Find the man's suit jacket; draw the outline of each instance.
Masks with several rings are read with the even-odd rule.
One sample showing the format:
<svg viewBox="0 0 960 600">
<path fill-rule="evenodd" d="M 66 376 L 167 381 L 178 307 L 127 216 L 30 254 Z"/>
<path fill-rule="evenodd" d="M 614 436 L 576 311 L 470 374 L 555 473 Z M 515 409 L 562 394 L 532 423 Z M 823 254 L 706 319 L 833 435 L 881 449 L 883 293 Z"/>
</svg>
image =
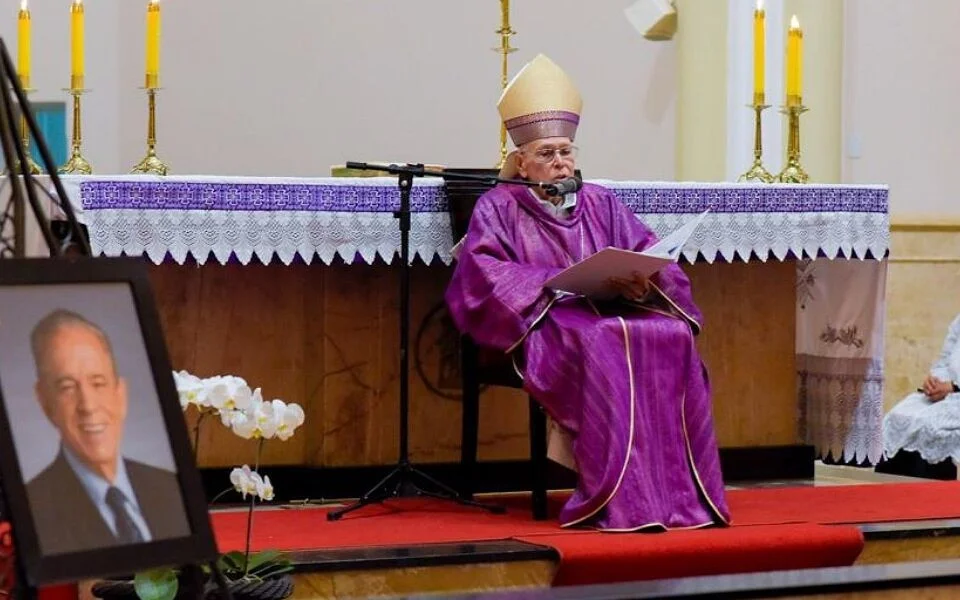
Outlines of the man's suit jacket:
<svg viewBox="0 0 960 600">
<path fill-rule="evenodd" d="M 61 452 L 50 465 L 27 484 L 28 497 L 42 554 L 47 555 L 95 549 L 119 544 L 110 528 Z M 143 517 L 154 540 L 188 536 L 190 531 L 178 482 L 174 473 L 124 458 L 125 467 Z"/>
</svg>

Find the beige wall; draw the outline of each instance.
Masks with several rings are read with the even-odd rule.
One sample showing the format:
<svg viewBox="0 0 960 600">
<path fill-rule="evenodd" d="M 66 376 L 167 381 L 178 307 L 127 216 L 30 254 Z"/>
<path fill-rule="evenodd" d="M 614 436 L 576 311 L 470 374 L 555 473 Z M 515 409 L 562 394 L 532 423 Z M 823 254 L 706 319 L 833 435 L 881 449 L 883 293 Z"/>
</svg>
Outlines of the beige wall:
<svg viewBox="0 0 960 600">
<path fill-rule="evenodd" d="M 123 121 L 117 117 L 119 111 L 118 86 L 118 57 L 121 53 L 120 24 L 118 17 L 119 0 L 96 0 L 85 4 L 87 27 L 87 85 L 91 90 L 84 98 L 85 154 L 95 167 L 110 172 L 122 164 L 119 149 Z M 61 90 L 69 86 L 69 2 L 53 2 L 49 0 L 31 0 L 29 4 L 33 22 L 33 47 L 32 86 L 37 90 L 29 97 L 32 102 L 68 102 L 68 95 Z M 17 42 L 16 31 L 18 2 L 5 2 L 3 8 L 3 16 L 0 20 L 0 34 L 15 64 L 17 60 Z"/>
<path fill-rule="evenodd" d="M 956 184 L 957 158 L 960 154 L 960 120 L 956 116 L 957 99 L 960 95 L 960 77 L 957 70 L 957 58 L 960 54 L 960 3 L 955 0 L 926 0 L 922 2 L 905 2 L 901 0 L 845 0 L 845 97 L 844 124 L 845 144 L 843 164 L 844 180 L 850 182 L 883 182 L 891 185 L 891 205 L 893 214 L 960 215 Z"/>
<path fill-rule="evenodd" d="M 885 405 L 887 409 L 915 389 L 938 354 L 948 325 L 960 310 L 960 207 L 955 188 L 956 157 L 960 155 L 960 121 L 955 116 L 960 83 L 955 58 L 960 55 L 960 40 L 955 36 L 960 24 L 960 4 L 954 0 L 927 0 L 923 3 L 894 0 L 845 0 L 844 62 L 843 173 L 844 182 L 889 183 L 893 221 L 890 262 L 887 283 L 887 325 L 885 351 Z"/>
<path fill-rule="evenodd" d="M 939 354 L 948 326 L 960 311 L 960 218 L 940 219 L 935 222 L 904 218 L 894 219 L 892 235 L 892 255 L 889 266 L 887 294 L 886 379 L 885 405 L 887 409 L 916 388 Z"/>
<path fill-rule="evenodd" d="M 158 152 L 177 174 L 326 175 L 330 165 L 348 160 L 418 160 L 464 166 L 491 166 L 499 159 L 499 123 L 495 106 L 500 91 L 498 55 L 490 49 L 498 43 L 499 2 L 436 0 L 271 0 L 163 0 L 163 39 Z M 625 19 L 622 2 L 587 3 L 577 0 L 527 0 L 512 3 L 515 53 L 511 57 L 511 75 L 538 52 L 549 54 L 570 73 L 584 92 L 585 112 L 579 141 L 584 171 L 594 177 L 672 179 L 674 175 L 674 46 L 644 41 Z M 146 1 L 96 0 L 88 3 L 89 83 L 96 91 L 87 100 L 88 155 L 102 173 L 125 172 L 143 156 L 146 112 L 142 90 L 143 21 Z M 34 0 L 36 76 L 39 89 L 36 99 L 59 98 L 68 76 L 67 3 Z M 0 19 L 0 35 L 14 42 L 15 19 Z"/>
</svg>

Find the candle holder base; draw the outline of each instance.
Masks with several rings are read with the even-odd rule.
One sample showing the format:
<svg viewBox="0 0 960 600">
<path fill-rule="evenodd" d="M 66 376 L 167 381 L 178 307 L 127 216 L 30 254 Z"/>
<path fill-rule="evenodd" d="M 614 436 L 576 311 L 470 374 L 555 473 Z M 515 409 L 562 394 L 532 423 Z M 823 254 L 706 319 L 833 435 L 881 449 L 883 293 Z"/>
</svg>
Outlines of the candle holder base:
<svg viewBox="0 0 960 600">
<path fill-rule="evenodd" d="M 26 171 L 32 175 L 38 175 L 42 174 L 42 170 L 33 159 L 29 152 L 30 140 L 30 134 L 25 116 L 21 114 L 20 118 L 21 126 L 21 144 L 26 161 Z M 22 168 L 20 162 L 16 157 L 12 157 L 11 168 L 14 173 L 22 173 Z M 29 96 L 35 89 L 29 87 L 29 78 L 22 78 L 24 88 L 23 90 L 25 95 Z"/>
<path fill-rule="evenodd" d="M 762 103 L 759 99 L 755 99 L 755 103 L 747 106 L 754 111 L 755 115 L 754 161 L 750 168 L 744 173 L 739 176 L 737 182 L 765 183 L 769 183 L 773 182 L 775 178 L 762 164 L 762 122 L 761 117 L 762 111 L 770 107 Z"/>
<path fill-rule="evenodd" d="M 785 168 L 780 172 L 775 180 L 779 183 L 806 184 L 809 180 L 809 176 L 799 163 L 798 161 L 789 161 Z"/>
<path fill-rule="evenodd" d="M 132 174 L 146 174 L 164 176 L 168 174 L 169 170 L 168 166 L 157 157 L 155 150 L 157 138 L 156 133 L 156 96 L 159 88 L 153 87 L 145 87 L 148 98 L 148 123 L 147 146 L 147 154 L 131 171 Z"/>
<path fill-rule="evenodd" d="M 789 104 L 780 111 L 788 116 L 787 163 L 776 178 L 777 183 L 800 184 L 806 184 L 809 180 L 809 176 L 800 163 L 800 115 L 809 109 L 799 103 Z"/>
<path fill-rule="evenodd" d="M 82 154 L 81 148 L 82 144 L 82 125 L 81 96 L 88 91 L 82 88 L 82 76 L 73 76 L 71 82 L 75 86 L 64 90 L 73 97 L 73 126 L 71 155 L 67 162 L 58 169 L 58 173 L 67 174 L 89 175 L 93 173 L 92 166 Z"/>
<path fill-rule="evenodd" d="M 168 166 L 155 155 L 151 150 L 146 157 L 132 169 L 131 174 L 146 174 L 164 176 L 168 174 Z"/>
<path fill-rule="evenodd" d="M 775 180 L 775 176 L 768 171 L 765 168 L 760 161 L 755 161 L 749 170 L 739 176 L 737 182 L 760 183 L 771 183 Z"/>
<path fill-rule="evenodd" d="M 57 171 L 62 174 L 68 174 L 89 175 L 93 173 L 92 165 L 81 155 L 79 147 L 74 147 L 70 159 L 62 166 Z"/>
</svg>

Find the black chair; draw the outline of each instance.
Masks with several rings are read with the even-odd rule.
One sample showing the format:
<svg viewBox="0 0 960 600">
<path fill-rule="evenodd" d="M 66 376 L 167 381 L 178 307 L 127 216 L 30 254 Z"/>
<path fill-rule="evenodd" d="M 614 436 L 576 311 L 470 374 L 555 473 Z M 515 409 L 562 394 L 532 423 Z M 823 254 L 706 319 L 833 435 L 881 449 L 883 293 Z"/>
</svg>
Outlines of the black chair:
<svg viewBox="0 0 960 600">
<path fill-rule="evenodd" d="M 481 386 L 491 385 L 522 389 L 522 381 L 514 369 L 510 358 L 501 352 L 481 347 L 468 336 L 462 334 L 460 341 L 462 388 L 462 430 L 460 471 L 461 493 L 468 498 L 473 498 L 478 444 L 479 406 Z M 547 420 L 545 412 L 533 398 L 529 396 L 530 478 L 533 517 L 537 520 L 547 519 Z M 454 242 L 459 241 L 465 233 L 477 199 L 492 186 L 481 182 L 456 180 L 446 180 L 446 190 Z M 497 175 L 497 170 L 477 169 L 458 169 L 458 171 L 493 176 Z"/>
</svg>

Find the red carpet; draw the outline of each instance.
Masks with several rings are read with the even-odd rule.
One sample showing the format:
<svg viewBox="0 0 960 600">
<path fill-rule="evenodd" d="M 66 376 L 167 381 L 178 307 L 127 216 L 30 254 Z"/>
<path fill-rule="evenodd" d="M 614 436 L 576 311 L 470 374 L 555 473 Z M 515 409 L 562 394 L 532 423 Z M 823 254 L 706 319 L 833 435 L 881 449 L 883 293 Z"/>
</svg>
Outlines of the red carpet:
<svg viewBox="0 0 960 600">
<path fill-rule="evenodd" d="M 850 565 L 862 550 L 863 540 L 858 528 L 842 524 L 960 517 L 960 482 L 933 482 L 929 483 L 820 487 L 796 487 L 730 491 L 728 497 L 734 521 L 734 527 L 652 534 L 601 533 L 584 530 L 561 530 L 555 521 L 532 522 L 526 506 L 517 505 L 505 515 L 495 515 L 446 503 L 416 500 L 393 501 L 386 506 L 369 506 L 336 522 L 326 522 L 324 508 L 303 508 L 259 511 L 254 521 L 253 547 L 295 550 L 515 539 L 555 547 L 562 559 L 554 584 L 565 585 L 727 573 Z M 243 549 L 246 520 L 246 512 L 212 513 L 212 520 L 220 549 Z M 565 498 L 551 497 L 554 512 Z"/>
</svg>

